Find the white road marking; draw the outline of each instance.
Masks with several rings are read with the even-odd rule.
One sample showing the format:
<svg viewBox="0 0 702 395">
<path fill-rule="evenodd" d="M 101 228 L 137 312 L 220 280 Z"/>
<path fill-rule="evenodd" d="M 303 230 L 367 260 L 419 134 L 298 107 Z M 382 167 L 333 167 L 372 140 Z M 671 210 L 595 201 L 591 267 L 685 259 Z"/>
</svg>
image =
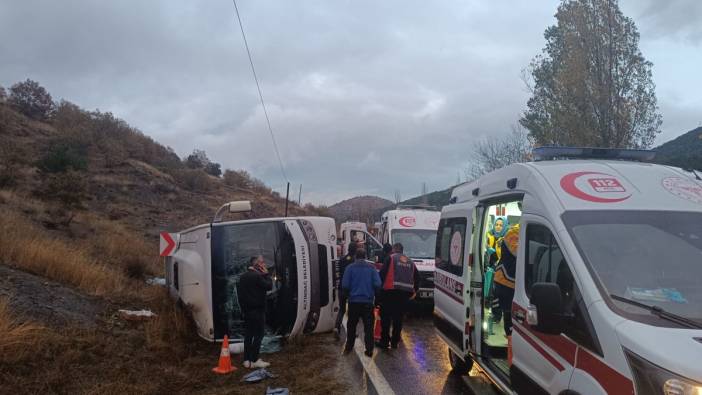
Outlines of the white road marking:
<svg viewBox="0 0 702 395">
<path fill-rule="evenodd" d="M 370 358 L 364 355 L 365 347 L 363 344 L 362 336 L 359 335 L 360 339 L 357 338 L 354 344 L 354 350 L 364 370 L 370 379 L 378 394 L 383 395 L 395 395 L 395 393 L 382 373 L 375 363 L 374 358 Z M 343 322 L 343 327 L 347 328 L 347 317 L 344 315 Z"/>
</svg>

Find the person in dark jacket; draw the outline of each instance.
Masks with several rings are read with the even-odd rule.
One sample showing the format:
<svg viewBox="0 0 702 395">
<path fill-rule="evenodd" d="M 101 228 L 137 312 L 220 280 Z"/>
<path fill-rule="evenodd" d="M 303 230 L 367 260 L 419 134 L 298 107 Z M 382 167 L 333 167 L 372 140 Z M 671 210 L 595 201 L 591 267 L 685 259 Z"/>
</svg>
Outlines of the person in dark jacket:
<svg viewBox="0 0 702 395">
<path fill-rule="evenodd" d="M 403 254 L 404 249 L 401 243 L 395 243 L 393 247 L 393 254 L 387 259 L 380 273 L 382 288 L 380 299 L 381 313 L 381 338 L 377 346 L 386 350 L 389 346 L 396 349 L 400 340 L 403 321 L 410 299 L 414 298 L 419 288 L 419 273 L 412 259 Z M 392 336 L 389 335 L 392 326 Z"/>
<path fill-rule="evenodd" d="M 339 310 L 337 314 L 335 325 L 334 333 L 336 338 L 339 339 L 343 317 L 346 313 L 347 309 L 347 301 L 345 295 L 340 291 L 339 298 Z M 346 268 L 350 265 L 355 262 L 355 253 L 357 249 L 357 245 L 355 242 L 351 242 L 348 248 L 348 252 L 340 261 L 340 278 L 344 279 L 343 278 Z"/>
<path fill-rule="evenodd" d="M 247 368 L 265 368 L 271 364 L 260 359 L 259 354 L 262 340 L 264 335 L 265 318 L 266 292 L 272 289 L 272 282 L 262 256 L 250 258 L 250 266 L 246 272 L 240 276 L 237 288 L 237 294 L 244 320 L 245 333 L 244 340 L 244 360 L 243 365 Z"/>
<path fill-rule="evenodd" d="M 377 260 L 381 270 L 383 266 L 392 254 L 392 246 L 388 243 L 383 244 L 383 245 L 381 253 L 378 255 Z"/>
<path fill-rule="evenodd" d="M 342 288 L 348 299 L 348 309 L 347 338 L 344 353 L 347 354 L 353 350 L 356 334 L 356 330 L 359 319 L 363 320 L 364 332 L 365 355 L 371 358 L 373 351 L 373 330 L 374 320 L 373 311 L 375 295 L 380 288 L 381 284 L 380 278 L 377 271 L 371 262 L 366 260 L 366 251 L 362 249 L 357 249 L 355 255 L 355 262 L 347 267 L 342 280 Z"/>
</svg>

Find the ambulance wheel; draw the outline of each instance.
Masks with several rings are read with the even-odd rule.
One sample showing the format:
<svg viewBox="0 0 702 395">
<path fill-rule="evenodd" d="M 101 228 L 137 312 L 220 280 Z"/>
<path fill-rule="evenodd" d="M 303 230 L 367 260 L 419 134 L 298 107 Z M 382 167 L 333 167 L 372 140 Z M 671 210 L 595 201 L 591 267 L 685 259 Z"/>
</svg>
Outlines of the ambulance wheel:
<svg viewBox="0 0 702 395">
<path fill-rule="evenodd" d="M 451 372 L 455 374 L 462 375 L 467 374 L 471 369 L 473 364 L 473 360 L 469 358 L 467 362 L 461 358 L 457 355 L 449 348 L 449 361 L 452 368 Z"/>
</svg>

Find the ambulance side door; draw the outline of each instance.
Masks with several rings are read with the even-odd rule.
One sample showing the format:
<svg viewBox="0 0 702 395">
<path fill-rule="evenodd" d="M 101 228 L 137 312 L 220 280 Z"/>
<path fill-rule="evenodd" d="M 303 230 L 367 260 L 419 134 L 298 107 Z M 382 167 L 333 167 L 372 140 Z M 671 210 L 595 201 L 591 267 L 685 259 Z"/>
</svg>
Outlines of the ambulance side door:
<svg viewBox="0 0 702 395">
<path fill-rule="evenodd" d="M 470 217 L 466 216 L 471 212 L 464 210 L 458 210 L 442 215 L 437 232 L 437 240 L 435 256 L 434 291 L 434 324 L 441 336 L 458 355 L 463 355 L 468 346 L 465 340 L 468 336 L 465 330 L 469 312 L 468 281 L 470 270 L 467 263 L 467 256 L 470 249 L 471 230 Z"/>
<path fill-rule="evenodd" d="M 512 310 L 513 327 L 512 340 L 513 362 L 510 373 L 513 388 L 519 393 L 541 394 L 546 393 L 559 393 L 569 388 L 569 384 L 575 365 L 577 343 L 565 334 L 549 334 L 539 331 L 533 321 L 529 322 L 527 311 L 536 308 L 530 303 L 531 287 L 537 283 L 554 283 L 560 286 L 563 306 L 573 306 L 577 289 L 572 271 L 555 235 L 553 228 L 544 218 L 530 214 L 526 214 L 522 217 L 516 279 L 516 287 Z"/>
</svg>

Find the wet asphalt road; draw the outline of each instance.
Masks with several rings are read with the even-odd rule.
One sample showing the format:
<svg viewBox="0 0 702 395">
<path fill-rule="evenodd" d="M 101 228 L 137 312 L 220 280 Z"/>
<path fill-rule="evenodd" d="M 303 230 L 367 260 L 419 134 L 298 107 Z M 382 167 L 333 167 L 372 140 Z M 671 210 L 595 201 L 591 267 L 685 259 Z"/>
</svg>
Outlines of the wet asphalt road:
<svg viewBox="0 0 702 395">
<path fill-rule="evenodd" d="M 475 370 L 468 376 L 461 376 L 450 373 L 451 369 L 448 357 L 447 346 L 436 333 L 433 325 L 431 313 L 426 308 L 422 309 L 413 308 L 405 320 L 403 331 L 402 340 L 397 349 L 385 350 L 376 349 L 373 358 L 375 365 L 395 394 L 478 394 L 494 393 L 488 380 Z M 384 392 L 369 388 L 366 393 L 380 393 Z M 368 358 L 363 355 L 359 358 Z"/>
</svg>

